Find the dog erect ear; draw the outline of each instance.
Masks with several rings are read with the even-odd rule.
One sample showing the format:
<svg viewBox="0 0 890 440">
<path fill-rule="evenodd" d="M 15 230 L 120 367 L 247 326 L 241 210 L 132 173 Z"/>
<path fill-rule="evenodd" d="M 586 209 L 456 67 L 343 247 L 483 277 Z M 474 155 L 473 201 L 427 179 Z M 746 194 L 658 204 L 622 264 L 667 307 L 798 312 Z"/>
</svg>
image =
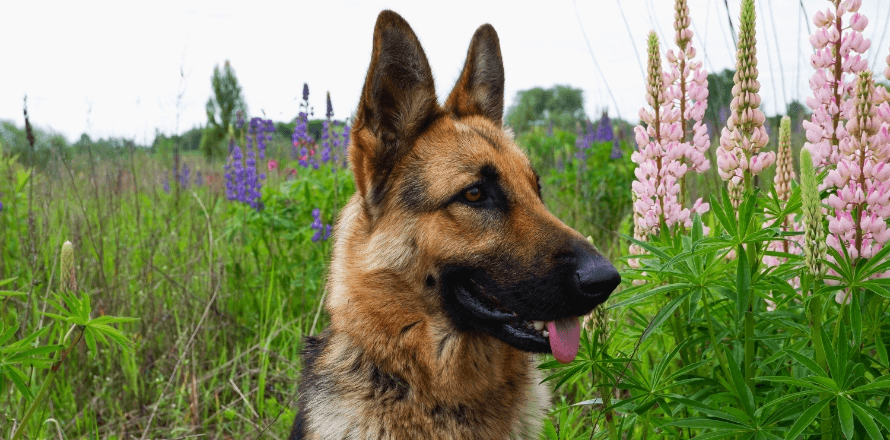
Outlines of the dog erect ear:
<svg viewBox="0 0 890 440">
<path fill-rule="evenodd" d="M 504 94 L 504 72 L 498 36 L 491 24 L 484 24 L 477 29 L 472 38 L 463 70 L 455 86 L 445 104 L 445 110 L 459 116 L 480 115 L 489 119 L 498 126 L 502 126 Z"/>
<path fill-rule="evenodd" d="M 386 192 L 388 179 L 393 168 L 410 149 L 417 137 L 441 112 L 436 96 L 433 76 L 425 54 L 418 39 L 406 21 L 393 11 L 385 10 L 379 14 L 375 27 L 370 67 L 367 73 L 354 123 L 353 141 L 349 152 L 358 191 L 365 198 L 375 204 L 381 202 Z"/>
</svg>

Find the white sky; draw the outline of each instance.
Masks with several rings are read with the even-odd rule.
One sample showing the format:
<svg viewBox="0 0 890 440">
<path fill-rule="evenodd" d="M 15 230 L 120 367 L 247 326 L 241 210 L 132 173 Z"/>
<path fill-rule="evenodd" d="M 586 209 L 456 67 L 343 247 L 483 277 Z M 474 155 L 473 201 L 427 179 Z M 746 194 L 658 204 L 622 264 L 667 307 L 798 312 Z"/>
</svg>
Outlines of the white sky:
<svg viewBox="0 0 890 440">
<path fill-rule="evenodd" d="M 644 85 L 640 65 L 645 66 L 645 37 L 652 28 L 673 48 L 673 0 L 577 0 L 577 12 L 571 0 L 535 1 L 530 0 L 425 2 L 404 0 L 374 1 L 300 1 L 260 0 L 251 2 L 163 0 L 145 2 L 4 0 L 0 17 L 0 37 L 5 55 L 0 63 L 0 118 L 23 126 L 22 97 L 27 94 L 32 124 L 59 132 L 72 142 L 85 132 L 92 137 L 125 137 L 150 144 L 156 130 L 169 135 L 206 123 L 204 107 L 209 95 L 213 66 L 231 60 L 252 114 L 283 121 L 295 118 L 304 81 L 310 85 L 310 101 L 318 116 L 324 113 L 326 90 L 331 92 L 336 119 L 353 114 L 369 61 L 373 28 L 378 12 L 388 7 L 405 17 L 420 39 L 436 77 L 439 99 L 443 102 L 461 69 L 471 35 L 480 24 L 491 23 L 499 33 L 506 74 L 506 106 L 519 90 L 564 83 L 584 90 L 588 115 L 608 108 L 610 115 L 636 121 L 638 109 L 644 104 Z M 757 30 L 760 78 L 765 112 L 773 114 L 793 99 L 809 96 L 808 79 L 811 74 L 807 28 L 798 0 L 759 1 Z M 689 0 L 695 38 L 693 42 L 710 73 L 735 65 L 724 0 Z M 872 39 L 872 48 L 867 54 L 873 69 L 882 73 L 890 44 L 890 35 L 881 35 L 890 22 L 890 0 L 865 0 L 861 11 L 871 20 L 864 34 Z M 810 21 L 817 8 L 828 8 L 828 1 L 802 0 Z M 581 30 L 581 24 L 605 76 L 599 76 Z M 738 30 L 739 0 L 728 1 L 733 24 Z M 606 91 L 607 82 L 619 103 L 617 110 Z"/>
</svg>

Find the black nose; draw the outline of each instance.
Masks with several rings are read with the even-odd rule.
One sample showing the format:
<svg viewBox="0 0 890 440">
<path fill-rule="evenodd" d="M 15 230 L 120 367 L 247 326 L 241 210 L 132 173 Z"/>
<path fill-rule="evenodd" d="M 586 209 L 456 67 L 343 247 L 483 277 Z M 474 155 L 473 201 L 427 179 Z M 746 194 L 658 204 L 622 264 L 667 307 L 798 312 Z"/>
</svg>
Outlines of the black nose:
<svg viewBox="0 0 890 440">
<path fill-rule="evenodd" d="M 601 301 L 605 301 L 614 290 L 621 283 L 621 278 L 615 267 L 606 259 L 597 253 L 583 251 L 578 253 L 578 267 L 575 274 L 578 279 L 581 291 L 587 295 L 596 297 Z"/>
</svg>

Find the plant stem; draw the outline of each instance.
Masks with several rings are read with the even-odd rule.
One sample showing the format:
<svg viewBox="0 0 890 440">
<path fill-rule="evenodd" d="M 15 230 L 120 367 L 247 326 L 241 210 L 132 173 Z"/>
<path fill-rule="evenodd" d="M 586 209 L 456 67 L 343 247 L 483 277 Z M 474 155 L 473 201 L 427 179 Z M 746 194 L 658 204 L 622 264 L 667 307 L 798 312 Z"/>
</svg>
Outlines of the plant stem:
<svg viewBox="0 0 890 440">
<path fill-rule="evenodd" d="M 822 306 L 820 298 L 813 298 L 810 302 L 810 310 L 811 316 L 810 320 L 811 330 L 811 338 L 813 343 L 816 361 L 819 366 L 828 371 L 824 347 L 821 339 L 822 321 Z M 829 406 L 825 406 L 822 411 L 821 416 L 823 421 L 821 424 L 822 440 L 830 440 L 830 425 L 831 415 Z M 824 399 L 828 397 L 828 393 L 820 393 L 820 399 Z"/>
<path fill-rule="evenodd" d="M 51 368 L 49 374 L 22 419 L 18 429 L 13 435 L 11 440 L 18 440 L 21 436 L 25 429 L 28 421 L 48 392 L 54 381 L 57 372 L 70 353 L 81 339 L 84 331 L 84 326 L 77 326 L 77 334 L 70 345 L 59 356 Z"/>
<path fill-rule="evenodd" d="M 722 350 L 720 350 L 715 335 L 709 310 L 710 308 L 707 299 L 707 292 L 702 294 L 702 298 L 704 305 L 703 309 L 705 313 L 709 335 L 712 348 L 717 357 L 726 379 L 731 380 L 731 375 L 729 370 L 727 361 Z"/>
</svg>

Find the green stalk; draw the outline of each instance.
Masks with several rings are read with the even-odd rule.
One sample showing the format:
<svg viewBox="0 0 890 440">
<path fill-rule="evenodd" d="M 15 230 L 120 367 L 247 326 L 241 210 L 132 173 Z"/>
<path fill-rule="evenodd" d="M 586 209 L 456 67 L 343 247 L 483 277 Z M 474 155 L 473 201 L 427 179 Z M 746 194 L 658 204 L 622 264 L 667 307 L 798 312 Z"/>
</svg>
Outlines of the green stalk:
<svg viewBox="0 0 890 440">
<path fill-rule="evenodd" d="M 811 327 L 811 338 L 813 342 L 815 356 L 817 364 L 825 370 L 828 371 L 825 350 L 821 339 L 822 323 L 822 306 L 820 298 L 813 298 L 810 302 L 810 308 L 811 317 L 810 321 Z M 825 406 L 821 413 L 822 421 L 821 426 L 822 440 L 830 440 L 831 411 L 829 406 Z M 820 400 L 829 397 L 827 393 L 820 393 Z"/>
<path fill-rule="evenodd" d="M 707 293 L 703 293 L 702 298 L 704 305 L 703 309 L 705 313 L 710 340 L 714 352 L 716 353 L 719 363 L 727 381 L 731 380 L 731 375 L 728 367 L 728 363 L 722 350 L 720 350 L 715 335 L 709 309 L 709 305 L 707 299 Z"/>
<path fill-rule="evenodd" d="M 54 381 L 56 375 L 62 364 L 66 359 L 68 355 L 81 340 L 84 330 L 84 326 L 77 326 L 77 334 L 75 338 L 66 350 L 65 349 L 54 363 L 46 379 L 22 419 L 18 428 L 14 434 L 11 440 L 18 440 L 26 428 L 27 423 L 50 389 Z"/>
</svg>

